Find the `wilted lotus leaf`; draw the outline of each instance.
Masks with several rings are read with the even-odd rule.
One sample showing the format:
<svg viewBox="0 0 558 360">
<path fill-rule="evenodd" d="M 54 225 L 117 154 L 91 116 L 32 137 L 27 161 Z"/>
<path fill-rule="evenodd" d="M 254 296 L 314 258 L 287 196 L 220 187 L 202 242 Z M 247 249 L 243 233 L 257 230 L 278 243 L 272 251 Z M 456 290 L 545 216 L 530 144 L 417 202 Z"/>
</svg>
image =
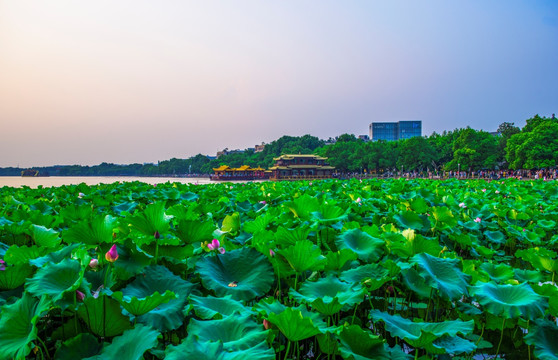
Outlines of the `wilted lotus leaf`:
<svg viewBox="0 0 558 360">
<path fill-rule="evenodd" d="M 183 310 L 186 303 L 187 299 L 195 285 L 175 275 L 164 266 L 149 266 L 131 283 L 121 290 L 124 299 L 127 298 L 148 299 L 145 303 L 135 302 L 136 311 L 145 310 L 146 305 L 152 305 L 152 301 L 168 300 L 166 299 L 172 295 L 158 295 L 156 299 L 151 296 L 155 293 L 164 294 L 169 291 L 177 295 L 176 297 L 158 305 L 153 309 L 137 318 L 138 322 L 163 331 L 167 331 L 175 329 L 182 325 L 184 319 Z"/>
<path fill-rule="evenodd" d="M 353 251 L 357 254 L 359 259 L 365 262 L 376 262 L 383 256 L 385 245 L 384 241 L 381 239 L 373 237 L 367 233 L 359 229 L 353 229 L 346 231 L 336 238 L 335 243 L 339 249 L 349 249 Z"/>
<path fill-rule="evenodd" d="M 267 258 L 255 250 L 250 248 L 242 248 L 230 251 L 223 254 L 219 254 L 215 256 L 206 256 L 199 260 L 196 265 L 201 277 L 204 287 L 213 290 L 219 296 L 231 295 L 233 299 L 246 301 L 251 300 L 266 293 L 270 289 L 274 279 L 274 274 L 273 269 Z"/>
<path fill-rule="evenodd" d="M 310 305 L 312 308 L 325 315 L 332 315 L 343 309 L 346 311 L 354 305 L 363 301 L 364 297 L 364 289 L 359 285 L 352 285 L 341 281 L 331 275 L 314 282 L 305 281 L 299 291 L 291 290 L 290 295 L 299 302 L 304 302 Z"/>
<path fill-rule="evenodd" d="M 558 360 L 558 337 L 558 326 L 551 322 L 545 320 L 539 319 L 534 326 L 529 329 L 529 333 L 525 337 L 525 343 L 529 345 L 534 345 L 535 347 L 534 353 L 537 358 L 543 360 Z"/>
<path fill-rule="evenodd" d="M 543 316 L 548 305 L 548 301 L 543 297 L 535 293 L 529 285 L 525 283 L 518 285 L 498 285 L 490 281 L 471 288 L 471 293 L 475 295 L 481 305 L 489 312 L 494 315 L 506 318 L 515 318 L 521 316 L 528 320 L 533 320 L 538 317 Z"/>
<path fill-rule="evenodd" d="M 210 296 L 204 297 L 202 296 L 190 295 L 190 301 L 197 315 L 203 319 L 212 319 L 217 316 L 223 317 L 235 314 L 244 314 L 252 312 L 245 307 L 240 301 L 235 300 L 229 295 L 222 297 L 214 297 Z"/>
<path fill-rule="evenodd" d="M 438 289 L 442 295 L 451 299 L 457 299 L 468 294 L 467 288 L 469 276 L 464 274 L 458 267 L 460 260 L 458 259 L 439 258 L 423 253 L 415 256 L 410 260 L 419 266 L 418 272 L 426 281 L 431 286 Z"/>
</svg>

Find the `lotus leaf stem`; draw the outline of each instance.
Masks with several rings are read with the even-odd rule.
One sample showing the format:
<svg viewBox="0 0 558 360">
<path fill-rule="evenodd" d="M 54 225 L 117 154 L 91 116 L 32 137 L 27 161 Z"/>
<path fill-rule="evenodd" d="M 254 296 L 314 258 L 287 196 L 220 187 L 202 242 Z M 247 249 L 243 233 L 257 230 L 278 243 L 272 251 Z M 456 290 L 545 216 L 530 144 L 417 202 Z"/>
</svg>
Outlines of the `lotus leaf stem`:
<svg viewBox="0 0 558 360">
<path fill-rule="evenodd" d="M 496 353 L 496 357 L 494 358 L 498 358 L 499 354 L 500 347 L 503 339 L 503 335 L 506 319 L 505 317 L 503 320 L 501 331 L 500 341 L 499 342 Z"/>
<path fill-rule="evenodd" d="M 288 359 L 288 355 L 290 350 L 291 345 L 291 341 L 289 340 L 288 339 L 288 344 L 286 350 L 284 360 L 287 360 Z"/>
</svg>

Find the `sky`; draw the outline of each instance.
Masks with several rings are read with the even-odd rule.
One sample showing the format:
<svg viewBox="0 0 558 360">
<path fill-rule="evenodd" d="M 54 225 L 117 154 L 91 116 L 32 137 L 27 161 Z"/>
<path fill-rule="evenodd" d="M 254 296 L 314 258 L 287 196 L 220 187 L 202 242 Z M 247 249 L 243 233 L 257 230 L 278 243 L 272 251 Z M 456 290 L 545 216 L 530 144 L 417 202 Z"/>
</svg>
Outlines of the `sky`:
<svg viewBox="0 0 558 360">
<path fill-rule="evenodd" d="M 147 163 L 204 154 L 213 155 L 224 148 L 243 149 L 264 142 L 268 143 L 284 135 L 299 136 L 309 134 L 325 139 L 345 133 L 366 135 L 371 121 L 422 120 L 423 135 L 466 127 L 494 132 L 502 121 L 521 126 L 534 115 L 548 116 L 558 112 L 558 0 L 477 0 L 345 0 L 237 0 L 233 1 L 141 0 L 106 0 L 86 1 L 64 0 L 0 0 L 0 166 L 94 165 L 103 162 L 122 164 Z"/>
</svg>

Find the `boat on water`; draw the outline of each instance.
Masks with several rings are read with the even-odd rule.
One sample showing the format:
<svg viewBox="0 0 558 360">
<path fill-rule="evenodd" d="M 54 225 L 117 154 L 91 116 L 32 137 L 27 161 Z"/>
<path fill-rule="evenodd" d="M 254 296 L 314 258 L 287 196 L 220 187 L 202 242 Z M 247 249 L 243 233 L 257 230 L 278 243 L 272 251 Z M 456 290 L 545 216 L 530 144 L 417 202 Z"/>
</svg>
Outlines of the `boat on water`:
<svg viewBox="0 0 558 360">
<path fill-rule="evenodd" d="M 27 169 L 22 171 L 21 172 L 21 176 L 24 177 L 46 177 L 51 176 L 47 173 L 49 172 L 40 172 L 39 170 L 33 169 Z"/>
</svg>

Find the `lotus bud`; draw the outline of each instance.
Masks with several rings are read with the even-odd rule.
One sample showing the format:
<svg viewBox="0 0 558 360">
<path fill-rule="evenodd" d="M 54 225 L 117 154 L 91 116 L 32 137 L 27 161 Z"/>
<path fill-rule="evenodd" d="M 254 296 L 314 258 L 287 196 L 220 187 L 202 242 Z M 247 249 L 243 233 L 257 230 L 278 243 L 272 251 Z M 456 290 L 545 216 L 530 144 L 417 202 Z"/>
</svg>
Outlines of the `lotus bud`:
<svg viewBox="0 0 558 360">
<path fill-rule="evenodd" d="M 271 323 L 266 319 L 263 320 L 263 325 L 266 330 L 267 330 L 271 327 Z"/>
<path fill-rule="evenodd" d="M 219 248 L 220 247 L 220 243 L 219 240 L 215 239 L 213 239 L 211 243 L 207 245 L 210 250 L 215 250 Z"/>
<path fill-rule="evenodd" d="M 114 262 L 118 259 L 118 255 L 119 256 L 117 251 L 116 244 L 114 244 L 111 248 L 105 255 L 105 259 L 110 262 Z"/>
<path fill-rule="evenodd" d="M 86 295 L 82 292 L 78 290 L 76 290 L 76 300 L 80 302 L 82 302 L 84 300 L 85 296 Z"/>
<path fill-rule="evenodd" d="M 154 238 L 158 240 L 159 238 L 160 240 L 160 233 L 156 230 L 154 234 Z"/>
<path fill-rule="evenodd" d="M 386 292 L 390 293 L 388 294 L 393 294 L 394 292 L 394 290 L 393 285 L 392 287 L 391 285 L 387 287 Z"/>
<path fill-rule="evenodd" d="M 477 217 L 474 221 L 474 222 L 479 223 L 481 222 L 481 218 L 479 217 Z"/>
<path fill-rule="evenodd" d="M 485 191 L 486 193 L 486 189 L 482 189 L 483 194 Z"/>
<path fill-rule="evenodd" d="M 224 254 L 226 251 L 224 247 L 219 247 L 218 250 L 221 254 Z"/>
<path fill-rule="evenodd" d="M 266 201 L 260 201 L 259 203 L 263 205 L 266 205 L 267 204 Z"/>
<path fill-rule="evenodd" d="M 4 271 L 6 268 L 4 260 L 1 260 L 0 258 L 0 271 Z"/>
<path fill-rule="evenodd" d="M 269 251 L 271 257 L 275 257 L 276 254 L 275 253 L 271 248 Z"/>
<path fill-rule="evenodd" d="M 99 265 L 99 263 L 98 259 L 91 259 L 89 265 L 92 269 L 96 269 Z"/>
</svg>

